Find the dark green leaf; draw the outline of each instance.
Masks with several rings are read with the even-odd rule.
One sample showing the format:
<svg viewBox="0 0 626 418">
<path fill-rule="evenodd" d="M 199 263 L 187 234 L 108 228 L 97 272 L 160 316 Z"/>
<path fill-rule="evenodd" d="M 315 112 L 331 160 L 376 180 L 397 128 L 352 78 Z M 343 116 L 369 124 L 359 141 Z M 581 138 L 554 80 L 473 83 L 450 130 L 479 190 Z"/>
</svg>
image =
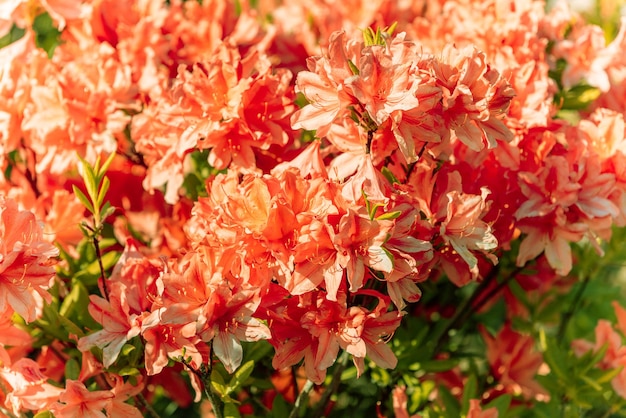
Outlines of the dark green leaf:
<svg viewBox="0 0 626 418">
<path fill-rule="evenodd" d="M 80 374 L 81 366 L 76 359 L 72 358 L 71 358 L 66 361 L 65 368 L 65 375 L 66 379 L 76 380 L 78 379 Z"/>
<path fill-rule="evenodd" d="M 290 411 L 288 403 L 284 399 L 280 394 L 277 394 L 274 399 L 272 405 L 272 418 L 285 418 L 289 417 Z"/>
<path fill-rule="evenodd" d="M 227 389 L 227 393 L 232 393 L 238 390 L 244 383 L 249 377 L 254 369 L 255 364 L 254 361 L 248 361 L 238 368 L 234 374 L 228 385 Z"/>
<path fill-rule="evenodd" d="M 226 403 L 224 406 L 224 418 L 240 418 L 241 416 L 238 407 L 233 403 Z"/>
</svg>

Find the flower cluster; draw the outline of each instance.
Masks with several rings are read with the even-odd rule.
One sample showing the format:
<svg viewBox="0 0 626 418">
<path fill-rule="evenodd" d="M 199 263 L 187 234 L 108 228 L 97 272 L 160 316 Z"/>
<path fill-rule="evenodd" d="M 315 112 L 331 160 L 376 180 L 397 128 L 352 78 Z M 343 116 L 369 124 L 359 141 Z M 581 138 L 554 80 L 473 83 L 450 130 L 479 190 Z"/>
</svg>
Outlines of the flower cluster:
<svg viewBox="0 0 626 418">
<path fill-rule="evenodd" d="M 299 415 L 310 405 L 313 417 L 329 413 L 335 407 L 371 415 L 497 417 L 516 407 L 536 407 L 545 415 L 595 409 L 608 415 L 626 406 L 623 308 L 615 304 L 618 328 L 580 300 L 602 270 L 586 262 L 606 253 L 609 264 L 619 252 L 607 243 L 626 226 L 625 19 L 612 30 L 589 24 L 562 1 L 547 11 L 543 2 L 509 0 L 467 1 L 375 2 L 180 0 L 85 1 L 13 0 L 0 6 L 0 263 L 0 414 L 108 417 L 195 411 L 203 399 L 216 416 Z M 596 344 L 587 342 L 596 323 Z"/>
</svg>

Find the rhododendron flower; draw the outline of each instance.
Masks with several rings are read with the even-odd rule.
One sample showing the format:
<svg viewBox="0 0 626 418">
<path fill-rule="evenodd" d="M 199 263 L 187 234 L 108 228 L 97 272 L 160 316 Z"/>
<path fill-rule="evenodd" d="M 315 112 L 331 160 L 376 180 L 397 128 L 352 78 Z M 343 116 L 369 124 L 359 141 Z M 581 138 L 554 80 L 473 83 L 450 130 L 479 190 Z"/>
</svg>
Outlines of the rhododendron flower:
<svg viewBox="0 0 626 418">
<path fill-rule="evenodd" d="M 394 368 L 397 361 L 390 348 L 386 346 L 386 340 L 399 326 L 401 318 L 396 312 L 385 312 L 388 306 L 381 297 L 375 311 L 369 311 L 361 307 L 346 307 L 346 293 L 340 292 L 336 301 L 331 301 L 321 292 L 310 292 L 302 296 L 282 301 L 267 313 L 272 324 L 272 342 L 277 351 L 272 363 L 275 368 L 279 369 L 295 364 L 304 358 L 304 366 L 308 378 L 317 383 L 321 382 L 326 374 L 326 369 L 334 363 L 341 348 L 352 355 L 359 374 L 364 370 L 364 359 L 367 355 L 381 367 Z"/>
<path fill-rule="evenodd" d="M 206 325 L 200 323 L 201 329 L 200 334 L 202 339 L 207 342 L 212 340 L 212 344 L 215 354 L 222 362 L 229 373 L 233 373 L 239 366 L 243 358 L 243 350 L 240 341 L 247 341 L 251 342 L 271 338 L 271 332 L 269 328 L 256 318 L 252 317 L 261 300 L 255 289 L 239 289 L 235 292 L 223 284 L 212 292 L 213 316 L 206 319 Z"/>
<path fill-rule="evenodd" d="M 317 130 L 317 136 L 322 137 L 326 135 L 333 121 L 346 111 L 347 107 L 356 102 L 351 92 L 347 90 L 345 84 L 348 79 L 354 75 L 348 63 L 350 59 L 354 62 L 354 55 L 362 47 L 362 43 L 345 40 L 346 36 L 345 32 L 335 32 L 330 38 L 328 50 L 328 55 L 308 58 L 307 63 L 308 71 L 299 72 L 296 82 L 296 92 L 302 92 L 310 103 L 294 113 L 291 119 L 291 124 L 294 129 L 303 128 L 309 130 Z"/>
<path fill-rule="evenodd" d="M 80 417 L 93 418 L 107 418 L 103 411 L 109 404 L 115 396 L 110 390 L 90 391 L 85 387 L 83 383 L 75 380 L 67 380 L 65 389 L 59 397 L 59 401 L 50 408 L 55 417 L 62 418 Z"/>
<path fill-rule="evenodd" d="M 87 351 L 93 347 L 97 347 L 103 349 L 103 362 L 105 367 L 108 367 L 114 363 L 118 356 L 121 349 L 126 342 L 140 333 L 140 321 L 138 315 L 130 312 L 126 294 L 127 290 L 125 286 L 120 283 L 113 282 L 109 284 L 109 301 L 94 295 L 90 296 L 89 312 L 94 319 L 103 326 L 103 329 L 95 332 L 79 340 L 78 347 L 80 351 Z"/>
<path fill-rule="evenodd" d="M 358 336 L 360 340 L 365 346 L 367 357 L 374 362 L 377 366 L 390 369 L 394 369 L 398 361 L 393 352 L 387 343 L 395 331 L 400 325 L 402 316 L 399 312 L 391 311 L 387 312 L 388 304 L 380 295 L 375 293 L 370 295 L 378 299 L 378 303 L 374 310 L 369 312 L 361 307 L 361 310 L 364 315 L 363 322 L 358 329 L 363 331 Z M 348 352 L 353 355 L 353 360 L 359 376 L 365 371 L 364 357 L 360 352 L 355 353 L 348 348 L 341 346 Z"/>
<path fill-rule="evenodd" d="M 392 113 L 399 111 L 409 110 L 417 107 L 419 103 L 416 97 L 416 91 L 418 87 L 419 79 L 412 75 L 410 71 L 413 64 L 405 55 L 409 55 L 401 49 L 412 47 L 411 43 L 404 43 L 404 33 L 396 36 L 390 44 L 382 46 L 378 45 L 369 46 L 363 49 L 357 63 L 359 70 L 358 74 L 348 79 L 346 84 L 359 103 L 363 105 L 369 116 L 377 125 L 381 125 L 388 120 Z"/>
<path fill-rule="evenodd" d="M 143 415 L 136 407 L 125 402 L 130 398 L 137 395 L 144 389 L 144 385 L 141 380 L 134 385 L 127 382 L 125 383 L 122 377 L 114 375 L 113 377 L 115 383 L 111 391 L 114 395 L 114 397 L 110 403 L 105 407 L 108 417 L 116 417 L 141 418 Z"/>
<path fill-rule="evenodd" d="M 4 404 L 17 416 L 27 410 L 34 411 L 45 410 L 58 400 L 63 390 L 48 383 L 48 377 L 43 374 L 39 365 L 31 359 L 23 358 L 10 365 L 5 365 L 0 368 L 0 378 L 7 391 L 6 398 Z"/>
<path fill-rule="evenodd" d="M 610 198 L 615 188 L 615 175 L 610 172 L 604 172 L 600 157 L 588 151 L 587 145 L 573 130 L 567 149 L 548 137 L 542 147 L 550 153 L 539 163 L 537 168 L 531 167 L 529 171 L 519 172 L 520 188 L 526 199 L 516 211 L 515 216 L 519 221 L 518 225 L 522 232 L 527 234 L 520 247 L 517 264 L 521 265 L 544 251 L 550 264 L 559 274 L 564 275 L 570 271 L 572 266 L 570 243 L 578 241 L 585 235 L 592 237 L 597 234 L 605 234 L 606 226 L 605 221 L 618 216 L 620 212 Z M 586 132 L 581 138 L 587 137 Z"/>
<path fill-rule="evenodd" d="M 4 313 L 9 310 L 14 310 L 28 322 L 35 320 L 42 312 L 44 301 L 50 301 L 51 297 L 47 290 L 53 282 L 55 258 L 58 254 L 58 249 L 43 240 L 42 228 L 31 212 L 19 211 L 15 202 L 0 195 L 0 312 Z"/>
<path fill-rule="evenodd" d="M 341 218 L 334 241 L 338 249 L 339 264 L 346 269 L 350 292 L 354 292 L 362 287 L 366 276 L 366 268 L 371 268 L 378 271 L 388 273 L 393 270 L 393 260 L 390 253 L 383 246 L 389 237 L 393 226 L 393 220 L 372 220 L 364 214 L 349 209 L 348 213 Z"/>
<path fill-rule="evenodd" d="M 441 224 L 440 233 L 444 240 L 451 245 L 467 264 L 473 274 L 477 274 L 477 260 L 470 250 L 488 251 L 497 248 L 497 241 L 491 231 L 491 227 L 479 218 L 484 214 L 486 207 L 486 199 L 490 192 L 486 188 L 482 188 L 481 195 L 467 195 L 452 191 L 447 194 L 448 200 L 446 220 Z"/>
<path fill-rule="evenodd" d="M 596 353 L 602 349 L 606 349 L 604 356 L 597 365 L 602 369 L 613 369 L 626 367 L 626 345 L 623 344 L 623 336 L 625 336 L 626 312 L 616 301 L 613 305 L 618 321 L 617 331 L 613 326 L 608 320 L 599 320 L 595 329 L 595 343 L 579 339 L 572 341 L 572 347 L 575 353 L 580 356 L 591 350 Z M 622 369 L 611 381 L 612 386 L 616 393 L 623 398 L 626 398 L 626 369 Z M 618 329 L 622 334 L 617 332 Z"/>
<path fill-rule="evenodd" d="M 431 173 L 432 161 L 424 160 L 409 180 L 410 185 L 416 205 L 428 220 L 428 227 L 422 227 L 425 238 L 439 240 L 432 245 L 438 250 L 434 261 L 438 261 L 450 280 L 460 286 L 466 285 L 470 280 L 476 280 L 480 274 L 478 254 L 496 264 L 497 258 L 490 251 L 496 248 L 497 242 L 490 225 L 483 220 L 487 213 L 489 205 L 487 198 L 491 193 L 484 187 L 479 190 L 480 194 L 464 193 L 461 175 L 458 171 Z"/>
<path fill-rule="evenodd" d="M 546 391 L 533 379 L 543 361 L 542 355 L 533 348 L 535 342 L 531 336 L 525 336 L 514 331 L 507 323 L 496 336 L 490 336 L 486 330 L 480 329 L 487 346 L 487 357 L 492 371 L 502 390 L 513 395 L 520 395 L 527 399 L 531 399 L 541 395 L 546 395 Z"/>
<path fill-rule="evenodd" d="M 168 364 L 170 359 L 184 359 L 190 362 L 191 366 L 198 367 L 202 364 L 203 358 L 198 347 L 202 343 L 196 334 L 196 323 L 190 323 L 183 325 L 165 323 L 160 319 L 165 309 L 164 307 L 154 311 L 143 319 L 142 324 L 141 335 L 145 342 L 145 346 L 144 355 L 147 374 L 150 376 L 160 373 Z"/>
<path fill-rule="evenodd" d="M 420 418 L 420 414 L 415 414 L 410 416 L 407 409 L 408 398 L 406 394 L 406 387 L 402 386 L 395 386 L 392 392 L 393 408 L 395 418 Z"/>
<path fill-rule="evenodd" d="M 115 49 L 107 44 L 89 43 L 82 45 L 75 42 L 66 42 L 55 54 L 51 60 L 44 60 L 36 67 L 37 61 L 31 64 L 33 73 L 37 76 L 29 92 L 29 101 L 25 107 L 21 128 L 29 146 L 38 156 L 36 163 L 38 172 L 49 172 L 60 174 L 76 165 L 76 152 L 89 162 L 94 162 L 99 155 L 114 153 L 124 137 L 124 132 L 130 120 L 128 110 L 137 110 L 136 90 L 132 83 L 130 68 L 118 62 Z M 92 66 L 93 62 L 103 62 L 98 66 Z"/>
<path fill-rule="evenodd" d="M 585 81 L 590 85 L 596 87 L 605 92 L 608 91 L 610 86 L 606 68 L 612 58 L 610 49 L 606 48 L 604 33 L 600 27 L 592 25 L 586 25 L 582 27 L 575 27 L 566 39 L 556 43 L 552 51 L 556 58 L 565 58 L 568 64 L 563 73 L 562 80 L 564 87 L 569 88 L 577 84 L 581 81 Z"/>
<path fill-rule="evenodd" d="M 513 134 L 506 126 L 502 120 L 508 109 L 510 101 L 514 95 L 514 91 L 502 76 L 495 70 L 487 67 L 485 54 L 470 46 L 459 50 L 448 44 L 444 49 L 441 61 L 437 61 L 433 64 L 437 83 L 443 88 L 443 115 L 446 126 L 454 132 L 455 137 L 475 152 L 484 148 L 486 143 L 488 148 L 494 148 L 497 140 L 509 141 L 513 139 Z"/>
<path fill-rule="evenodd" d="M 207 62 L 198 63 L 189 68 L 179 67 L 177 77 L 172 88 L 163 89 L 162 95 L 155 98 L 147 108 L 133 119 L 132 132 L 138 151 L 142 153 L 148 166 L 148 173 L 143 186 L 150 191 L 167 183 L 166 192 L 166 201 L 173 204 L 178 198 L 178 188 L 182 185 L 184 177 L 184 156 L 195 149 L 211 149 L 207 162 L 218 170 L 230 166 L 243 172 L 255 171 L 256 165 L 254 150 L 266 150 L 272 145 L 285 145 L 290 139 L 286 124 L 293 108 L 289 84 L 292 75 L 286 70 L 273 71 L 266 56 L 256 50 L 243 57 L 233 45 L 221 43 Z"/>
</svg>

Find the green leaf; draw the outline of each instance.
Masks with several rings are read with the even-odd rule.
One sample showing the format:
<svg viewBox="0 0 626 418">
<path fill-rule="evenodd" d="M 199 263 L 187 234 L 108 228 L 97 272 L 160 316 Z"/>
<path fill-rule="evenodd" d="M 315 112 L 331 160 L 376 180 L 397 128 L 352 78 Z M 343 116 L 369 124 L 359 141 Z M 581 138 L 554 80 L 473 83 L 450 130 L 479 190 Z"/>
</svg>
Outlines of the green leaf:
<svg viewBox="0 0 626 418">
<path fill-rule="evenodd" d="M 69 319 L 64 316 L 59 315 L 58 318 L 61 326 L 70 334 L 76 335 L 79 339 L 85 335 L 83 331 L 73 322 Z"/>
<path fill-rule="evenodd" d="M 355 75 L 359 75 L 359 70 L 354 63 L 350 60 L 348 60 L 348 65 L 350 69 L 354 76 Z"/>
<path fill-rule="evenodd" d="M 244 357 L 243 361 L 245 362 L 249 361 L 258 362 L 269 355 L 274 351 L 273 347 L 270 343 L 265 340 L 262 340 L 254 342 L 243 342 L 242 344 L 244 348 Z"/>
<path fill-rule="evenodd" d="M 80 201 L 87 209 L 90 213 L 94 214 L 94 210 L 93 206 L 89 200 L 84 194 L 76 185 L 72 185 L 73 191 L 76 196 Z"/>
<path fill-rule="evenodd" d="M 439 392 L 445 408 L 445 416 L 451 418 L 457 418 L 461 416 L 460 405 L 458 401 L 444 385 L 439 385 Z"/>
<path fill-rule="evenodd" d="M 117 374 L 121 376 L 137 376 L 141 375 L 141 374 L 140 370 L 135 367 L 127 366 L 116 371 L 116 375 Z"/>
<path fill-rule="evenodd" d="M 85 296 L 81 294 L 81 288 L 80 283 L 76 283 L 76 286 L 73 286 L 71 290 L 67 296 L 66 296 L 61 304 L 59 311 L 59 314 L 64 317 L 68 317 L 72 315 L 76 308 L 76 306 L 80 301 L 81 297 Z M 87 294 L 87 305 L 89 300 Z"/>
<path fill-rule="evenodd" d="M 101 260 L 105 271 L 108 270 L 114 266 L 120 256 L 120 253 L 114 251 L 110 251 L 101 256 Z M 82 273 L 87 273 L 88 276 L 99 278 L 101 274 L 100 266 L 97 260 L 93 260 L 87 267 L 83 269 Z"/>
<path fill-rule="evenodd" d="M 103 222 L 116 211 L 115 207 L 112 207 L 108 201 L 104 203 L 104 205 L 100 211 L 100 218 L 101 222 Z"/>
<path fill-rule="evenodd" d="M 25 35 L 25 29 L 19 27 L 14 24 L 13 25 L 8 33 L 0 38 L 0 48 L 3 48 L 20 39 Z M 5 176 L 8 177 L 10 176 Z"/>
<path fill-rule="evenodd" d="M 224 417 L 227 418 L 240 418 L 241 416 L 238 407 L 233 403 L 226 403 L 224 407 Z"/>
<path fill-rule="evenodd" d="M 568 110 L 583 110 L 599 97 L 601 93 L 600 89 L 595 87 L 583 84 L 576 85 L 568 90 L 561 92 L 556 99 L 556 104 L 561 103 L 561 108 Z"/>
<path fill-rule="evenodd" d="M 66 379 L 77 380 L 79 377 L 81 369 L 81 366 L 76 359 L 72 358 L 71 358 L 66 361 L 65 368 L 65 375 Z"/>
<path fill-rule="evenodd" d="M 224 379 L 222 375 L 214 368 L 210 375 L 211 381 L 211 386 L 214 391 L 223 399 L 227 396 L 227 387 Z"/>
<path fill-rule="evenodd" d="M 100 189 L 98 193 L 97 204 L 98 207 L 101 207 L 103 204 L 105 196 L 109 189 L 110 185 L 110 181 L 108 177 L 104 177 L 101 184 Z"/>
<path fill-rule="evenodd" d="M 98 169 L 96 174 L 98 179 L 102 179 L 112 162 L 116 154 L 112 152 L 102 166 Z"/>
<path fill-rule="evenodd" d="M 477 397 L 477 382 L 476 375 L 472 373 L 465 383 L 463 391 L 463 395 L 461 403 L 461 409 L 464 414 L 468 413 L 470 400 Z"/>
<path fill-rule="evenodd" d="M 393 211 L 391 212 L 383 213 L 383 214 L 375 218 L 377 220 L 392 220 L 398 218 L 403 213 L 400 211 Z"/>
<path fill-rule="evenodd" d="M 51 411 L 44 411 L 42 412 L 40 412 L 35 415 L 34 418 L 55 418 Z"/>
<path fill-rule="evenodd" d="M 590 373 L 590 377 L 594 378 L 594 381 L 600 384 L 609 382 L 615 378 L 623 370 L 623 366 L 612 369 L 606 371 L 602 370 L 598 370 Z"/>
<path fill-rule="evenodd" d="M 580 376 L 581 379 L 595 390 L 599 392 L 603 390 L 603 389 L 600 384 L 599 384 L 595 381 L 587 376 L 583 375 Z"/>
<path fill-rule="evenodd" d="M 255 364 L 254 361 L 248 361 L 241 366 L 237 370 L 230 381 L 226 390 L 228 394 L 232 393 L 239 389 L 243 384 L 249 377 L 254 369 Z"/>
<path fill-rule="evenodd" d="M 79 156 L 83 169 L 83 173 L 82 177 L 88 194 L 92 202 L 95 202 L 97 199 L 97 184 L 95 174 L 92 167 L 83 159 Z"/>
<path fill-rule="evenodd" d="M 52 57 L 54 50 L 60 43 L 60 37 L 61 33 L 54 25 L 52 19 L 48 13 L 39 14 L 34 20 L 32 28 L 36 34 L 35 42 L 38 47 L 46 51 L 49 57 Z"/>
<path fill-rule="evenodd" d="M 382 173 L 385 178 L 392 184 L 396 183 L 400 183 L 399 181 L 391 171 L 387 167 L 383 167 L 381 170 Z"/>
<path fill-rule="evenodd" d="M 569 372 L 569 368 L 566 360 L 568 356 L 563 352 L 552 338 L 547 338 L 543 329 L 540 332 L 540 340 L 544 347 L 544 358 L 551 369 L 560 380 L 564 382 L 572 382 L 572 377 Z"/>
<path fill-rule="evenodd" d="M 281 394 L 277 394 L 273 400 L 271 414 L 272 412 L 272 417 L 277 418 L 285 418 L 289 417 L 290 412 L 288 403 L 284 399 Z"/>
<path fill-rule="evenodd" d="M 509 409 L 512 398 L 512 395 L 506 394 L 498 397 L 493 400 L 483 407 L 483 410 L 494 407 L 498 410 L 498 417 L 504 417 L 508 409 Z"/>
<path fill-rule="evenodd" d="M 116 264 L 118 260 L 121 255 L 119 252 L 115 251 L 111 251 L 102 255 L 102 263 L 105 270 L 109 270 L 110 269 Z"/>
<path fill-rule="evenodd" d="M 123 356 L 127 356 L 131 354 L 132 352 L 136 350 L 136 348 L 134 345 L 130 344 L 126 343 L 128 344 L 124 344 L 121 350 L 120 349 L 120 354 Z"/>
</svg>

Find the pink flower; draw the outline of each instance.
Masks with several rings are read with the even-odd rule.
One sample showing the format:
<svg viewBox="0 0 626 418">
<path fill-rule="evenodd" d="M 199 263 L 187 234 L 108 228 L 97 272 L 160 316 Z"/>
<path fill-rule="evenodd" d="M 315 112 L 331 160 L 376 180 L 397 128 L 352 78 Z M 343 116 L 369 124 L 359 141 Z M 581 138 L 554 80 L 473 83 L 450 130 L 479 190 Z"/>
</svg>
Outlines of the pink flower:
<svg viewBox="0 0 626 418">
<path fill-rule="evenodd" d="M 90 296 L 89 312 L 94 319 L 103 326 L 103 329 L 95 332 L 79 340 L 78 347 L 80 351 L 87 351 L 93 347 L 97 347 L 103 349 L 103 362 L 105 367 L 109 367 L 114 363 L 118 356 L 120 351 L 125 343 L 140 333 L 140 323 L 138 315 L 130 312 L 126 293 L 128 290 L 123 284 L 113 282 L 109 284 L 110 290 L 108 301 L 100 297 L 93 295 Z"/>
<path fill-rule="evenodd" d="M 0 196 L 0 312 L 5 312 L 10 309 L 15 311 L 28 322 L 35 320 L 42 312 L 44 300 L 49 302 L 51 297 L 46 290 L 51 286 L 55 271 L 53 266 L 57 261 L 53 259 L 58 255 L 58 250 L 52 245 L 44 241 L 42 234 L 42 228 L 32 213 L 25 211 L 19 211 L 15 202 Z"/>
<path fill-rule="evenodd" d="M 487 65 L 485 54 L 470 46 L 459 50 L 448 44 L 444 49 L 442 61 L 435 61 L 433 67 L 437 83 L 442 88 L 443 94 L 442 99 L 444 120 L 447 127 L 453 132 L 455 137 L 471 149 L 478 152 L 484 148 L 486 143 L 488 148 L 495 148 L 497 140 L 509 141 L 513 139 L 513 134 L 505 125 L 502 120 L 508 109 L 510 102 L 514 95 L 514 91 L 506 81 L 498 72 Z"/>
<path fill-rule="evenodd" d="M 292 128 L 297 129 L 317 130 L 316 136 L 321 137 L 326 135 L 332 123 L 345 112 L 348 106 L 356 102 L 352 94 L 345 86 L 346 81 L 354 75 L 347 61 L 354 58 L 354 54 L 361 48 L 362 44 L 345 40 L 346 34 L 342 32 L 335 32 L 330 38 L 327 56 L 310 57 L 307 61 L 308 71 L 299 72 L 296 82 L 296 91 L 304 94 L 310 104 L 295 112 L 291 119 Z"/>
<path fill-rule="evenodd" d="M 414 64 L 404 55 L 415 55 L 405 53 L 403 49 L 410 49 L 414 44 L 404 41 L 404 33 L 393 38 L 393 42 L 384 46 L 378 45 L 368 46 L 362 50 L 358 63 L 359 73 L 345 81 L 356 99 L 363 105 L 369 116 L 377 125 L 381 125 L 388 120 L 394 112 L 410 110 L 417 107 L 419 103 L 416 97 L 416 91 L 420 80 L 409 71 Z"/>
<path fill-rule="evenodd" d="M 56 418 L 71 418 L 75 417 L 96 418 L 106 418 L 104 410 L 115 396 L 110 390 L 90 391 L 85 387 L 83 383 L 75 380 L 67 380 L 65 391 L 60 395 L 59 402 L 50 408 Z"/>
<path fill-rule="evenodd" d="M 39 365 L 31 359 L 23 358 L 9 366 L 6 363 L 0 370 L 0 379 L 7 390 L 5 404 L 16 416 L 27 410 L 34 411 L 45 410 L 52 406 L 58 399 L 63 390 L 48 383 L 48 377 L 43 374 Z"/>
<path fill-rule="evenodd" d="M 534 377 L 543 361 L 542 354 L 534 350 L 535 342 L 532 337 L 520 334 L 514 331 L 507 323 L 496 336 L 492 336 L 482 327 L 481 332 L 487 346 L 487 358 L 494 376 L 505 392 L 515 395 L 521 395 L 526 399 L 531 399 L 539 395 L 545 395 L 546 391 L 535 381 Z"/>
</svg>

